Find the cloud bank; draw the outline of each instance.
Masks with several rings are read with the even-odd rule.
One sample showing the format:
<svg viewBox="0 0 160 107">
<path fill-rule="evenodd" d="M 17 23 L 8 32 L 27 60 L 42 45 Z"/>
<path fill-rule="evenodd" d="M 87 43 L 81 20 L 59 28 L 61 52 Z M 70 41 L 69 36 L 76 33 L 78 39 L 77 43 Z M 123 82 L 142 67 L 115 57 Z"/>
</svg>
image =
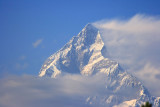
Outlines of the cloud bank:
<svg viewBox="0 0 160 107">
<path fill-rule="evenodd" d="M 133 17 L 127 20 L 121 20 L 117 19 L 111 20 L 104 20 L 93 23 L 98 29 L 99 27 L 101 34 L 102 32 L 102 37 L 104 41 L 107 51 L 106 56 L 109 57 L 114 60 L 118 61 L 126 70 L 130 72 L 141 80 L 144 84 L 150 90 L 152 94 L 156 96 L 160 96 L 160 91 L 159 93 L 160 86 L 156 84 L 160 82 L 160 29 L 159 31 L 160 25 L 160 17 L 142 15 L 138 14 Z"/>
<path fill-rule="evenodd" d="M 90 105 L 86 103 L 86 99 L 91 95 L 94 96 L 98 95 L 100 96 L 104 94 L 106 89 L 105 88 L 105 78 L 104 76 L 100 76 L 84 77 L 80 75 L 72 75 L 66 74 L 66 75 L 56 79 L 50 78 L 45 78 L 35 77 L 27 75 L 21 76 L 9 76 L 2 79 L 0 79 L 0 85 L 1 83 L 0 92 L 0 107 L 54 107 L 83 107 L 88 107 L 92 106 L 93 107 L 95 105 Z"/>
</svg>

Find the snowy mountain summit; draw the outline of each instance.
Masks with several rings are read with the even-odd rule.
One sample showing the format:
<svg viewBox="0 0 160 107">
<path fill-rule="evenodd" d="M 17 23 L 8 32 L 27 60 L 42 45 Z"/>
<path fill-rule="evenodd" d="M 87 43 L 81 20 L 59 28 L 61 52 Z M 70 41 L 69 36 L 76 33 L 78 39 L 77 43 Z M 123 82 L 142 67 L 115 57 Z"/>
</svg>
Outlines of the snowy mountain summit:
<svg viewBox="0 0 160 107">
<path fill-rule="evenodd" d="M 39 75 L 40 76 L 46 76 L 55 77 L 60 74 L 64 72 L 73 73 L 80 73 L 83 75 L 90 75 L 100 71 L 105 70 L 102 68 L 107 68 L 112 67 L 113 69 L 113 65 L 117 65 L 117 63 L 104 58 L 102 55 L 101 51 L 104 45 L 99 32 L 95 27 L 90 24 L 89 24 L 77 35 L 79 36 L 74 37 L 59 51 L 48 58 L 48 59 L 42 67 L 41 71 Z M 102 64 L 106 64 L 104 65 L 102 67 Z"/>
<path fill-rule="evenodd" d="M 106 94 L 102 96 L 90 96 L 86 99 L 86 103 L 92 105 L 101 105 L 109 107 L 115 106 L 116 107 L 138 107 L 142 104 L 147 101 L 149 101 L 154 105 L 152 106 L 159 107 L 160 105 L 160 98 L 152 97 L 144 86 L 134 77 L 121 68 L 118 62 L 114 61 L 110 59 L 103 55 L 106 53 L 106 48 L 103 41 L 101 36 L 99 30 L 91 24 L 87 24 L 78 35 L 74 37 L 62 48 L 57 52 L 49 57 L 45 62 L 42 67 L 39 74 L 40 78 L 45 76 L 54 78 L 58 76 L 59 75 L 67 73 L 76 74 L 80 74 L 86 76 L 91 76 L 101 74 L 105 75 L 106 77 L 105 79 L 106 83 L 104 87 L 106 87 Z"/>
</svg>

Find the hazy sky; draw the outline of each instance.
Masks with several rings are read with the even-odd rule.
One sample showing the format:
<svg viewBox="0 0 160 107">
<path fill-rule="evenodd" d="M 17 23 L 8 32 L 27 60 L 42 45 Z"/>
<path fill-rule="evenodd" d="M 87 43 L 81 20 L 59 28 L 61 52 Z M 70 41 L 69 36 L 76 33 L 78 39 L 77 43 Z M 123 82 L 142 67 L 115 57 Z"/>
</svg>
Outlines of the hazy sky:
<svg viewBox="0 0 160 107">
<path fill-rule="evenodd" d="M 86 24 L 92 22 L 98 21 L 104 19 L 114 19 L 112 18 L 126 19 L 130 18 L 137 14 L 143 14 L 155 16 L 160 16 L 160 1 L 156 0 L 153 1 L 139 0 L 130 1 L 126 0 L 112 1 L 114 0 L 81 0 L 77 1 L 73 0 L 13 0 L 0 0 L 0 51 L 1 49 L 0 56 L 0 73 L 1 77 L 8 74 L 14 74 L 18 75 L 25 74 L 38 75 L 39 70 L 45 59 L 58 50 L 66 43 L 73 37 L 71 36 L 77 35 Z"/>
</svg>

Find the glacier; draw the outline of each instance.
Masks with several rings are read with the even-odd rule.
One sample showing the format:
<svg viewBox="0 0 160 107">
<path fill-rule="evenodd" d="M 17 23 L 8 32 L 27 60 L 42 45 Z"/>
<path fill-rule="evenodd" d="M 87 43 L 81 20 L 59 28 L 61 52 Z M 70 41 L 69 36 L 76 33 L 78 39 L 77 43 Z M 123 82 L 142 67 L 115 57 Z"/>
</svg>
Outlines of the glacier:
<svg viewBox="0 0 160 107">
<path fill-rule="evenodd" d="M 107 51 L 107 47 L 105 47 L 103 40 L 100 33 L 98 29 L 91 24 L 87 24 L 78 35 L 73 37 L 66 45 L 54 54 L 49 57 L 42 66 L 42 67 L 39 73 L 39 77 L 45 77 L 58 78 L 60 75 L 64 75 L 68 73 L 73 74 L 79 74 L 83 76 L 105 75 L 105 86 L 104 86 L 106 90 L 103 96 L 98 96 L 93 95 L 89 96 L 86 100 L 86 104 L 93 105 L 98 105 L 112 107 L 110 106 L 121 107 L 138 107 L 142 104 L 147 101 L 150 101 L 153 105 L 155 107 L 159 107 L 160 105 L 160 97 L 155 97 L 150 95 L 148 91 L 138 79 L 130 74 L 122 68 L 118 62 L 113 60 L 109 59 L 107 55 L 106 56 Z"/>
</svg>

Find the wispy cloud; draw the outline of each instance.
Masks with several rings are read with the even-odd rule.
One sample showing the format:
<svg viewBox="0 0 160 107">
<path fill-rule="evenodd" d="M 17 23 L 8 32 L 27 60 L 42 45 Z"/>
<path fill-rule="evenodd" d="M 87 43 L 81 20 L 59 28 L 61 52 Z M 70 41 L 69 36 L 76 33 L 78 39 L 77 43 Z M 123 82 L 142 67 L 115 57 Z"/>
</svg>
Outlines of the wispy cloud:
<svg viewBox="0 0 160 107">
<path fill-rule="evenodd" d="M 102 73 L 101 73 L 91 76 L 83 76 L 79 74 L 68 74 L 62 75 L 55 79 L 51 78 L 43 78 L 26 75 L 22 76 L 13 76 L 13 75 L 0 79 L 1 88 L 0 86 L 0 106 L 3 107 L 45 107 L 43 106 L 50 107 L 62 107 L 109 107 L 112 106 L 106 103 L 110 102 L 116 105 L 124 101 L 137 98 L 138 97 L 134 94 L 138 92 L 137 87 L 133 89 L 133 87 L 131 86 L 127 86 L 123 88 L 118 88 L 118 91 L 117 88 L 119 86 L 115 85 L 120 82 L 116 81 L 118 82 L 113 81 L 107 76 Z"/>
<path fill-rule="evenodd" d="M 39 39 L 37 40 L 32 44 L 34 48 L 36 48 L 42 43 L 43 39 Z"/>
<path fill-rule="evenodd" d="M 158 76 L 159 79 L 160 72 L 160 67 L 159 69 L 160 63 L 160 29 L 159 31 L 160 25 L 160 17 L 142 15 L 138 14 L 133 17 L 127 20 L 121 20 L 117 19 L 113 20 L 106 21 L 108 20 L 99 21 L 94 23 L 95 26 L 100 29 L 106 48 L 107 46 L 108 53 L 106 53 L 107 56 L 117 61 L 127 70 L 141 79 L 149 89 L 153 89 L 154 85 L 158 90 L 160 88 L 153 84 L 156 84 L 155 79 L 159 82 L 160 82 L 160 80 L 156 79 Z M 156 92 L 152 90 L 150 91 L 155 95 L 160 95 L 160 92 Z M 150 79 L 147 78 L 148 72 L 150 76 Z M 149 84 L 152 83 L 152 86 Z M 141 74 L 141 76 L 138 75 Z M 157 76 L 154 75 L 156 74 Z M 147 75 L 146 74 L 147 71 Z"/>
<path fill-rule="evenodd" d="M 135 73 L 136 77 L 140 78 L 145 85 L 146 83 L 146 86 L 152 94 L 153 92 L 155 96 L 160 96 L 160 91 L 159 93 L 160 85 L 158 85 L 160 81 L 160 67 L 155 67 L 151 64 L 150 63 L 146 63 L 144 67 L 143 68 L 139 70 L 140 71 Z"/>
<path fill-rule="evenodd" d="M 105 85 L 104 77 L 102 76 L 85 77 L 78 75 L 66 75 L 62 77 L 56 79 L 48 78 L 40 78 L 26 75 L 24 76 L 10 76 L 0 80 L 1 87 L 0 88 L 0 106 L 3 107 L 45 107 L 43 106 L 50 107 L 54 107 L 52 106 L 59 107 L 89 107 L 92 105 L 86 104 L 86 99 L 91 95 L 103 95 L 101 94 L 105 92 L 104 90 L 106 90 Z M 94 105 L 91 106 L 94 107 Z"/>
</svg>

